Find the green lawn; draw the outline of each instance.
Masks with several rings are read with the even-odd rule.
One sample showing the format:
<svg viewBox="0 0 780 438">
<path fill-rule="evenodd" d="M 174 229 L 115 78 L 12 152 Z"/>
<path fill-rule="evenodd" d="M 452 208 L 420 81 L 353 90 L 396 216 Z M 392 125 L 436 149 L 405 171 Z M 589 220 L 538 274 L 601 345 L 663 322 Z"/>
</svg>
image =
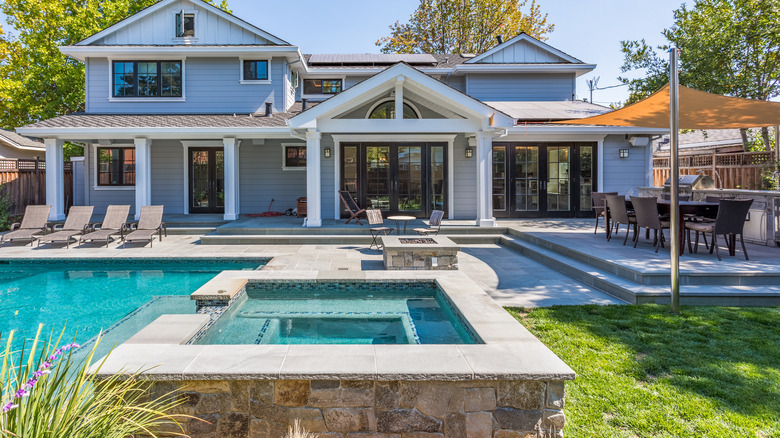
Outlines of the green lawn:
<svg viewBox="0 0 780 438">
<path fill-rule="evenodd" d="M 670 314 L 668 306 L 640 305 L 636 306 L 559 306 L 529 310 L 513 308 L 506 309 L 577 372 L 577 379 L 566 384 L 565 437 L 780 437 L 780 308 L 684 307 L 681 315 Z"/>
</svg>

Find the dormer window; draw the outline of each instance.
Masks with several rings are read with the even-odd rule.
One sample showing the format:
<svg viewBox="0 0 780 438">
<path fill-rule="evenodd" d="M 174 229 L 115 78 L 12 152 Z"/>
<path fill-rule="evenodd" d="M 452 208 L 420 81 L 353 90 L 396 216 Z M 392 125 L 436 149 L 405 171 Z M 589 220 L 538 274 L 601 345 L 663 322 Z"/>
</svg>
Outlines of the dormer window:
<svg viewBox="0 0 780 438">
<path fill-rule="evenodd" d="M 195 13 L 186 13 L 183 11 L 176 14 L 176 37 L 183 38 L 190 38 L 195 37 Z"/>
</svg>

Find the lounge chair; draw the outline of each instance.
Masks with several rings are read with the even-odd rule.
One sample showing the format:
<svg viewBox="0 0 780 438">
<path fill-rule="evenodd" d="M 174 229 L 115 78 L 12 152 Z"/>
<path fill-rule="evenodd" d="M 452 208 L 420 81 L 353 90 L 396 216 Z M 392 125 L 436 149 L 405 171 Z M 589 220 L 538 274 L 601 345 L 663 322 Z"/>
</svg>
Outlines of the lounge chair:
<svg viewBox="0 0 780 438">
<path fill-rule="evenodd" d="M 118 233 L 122 238 L 127 227 L 127 219 L 131 205 L 110 205 L 107 209 L 103 222 L 94 226 L 92 231 L 79 237 L 79 246 L 84 242 L 93 241 L 100 241 L 105 240 L 107 246 Z"/>
<path fill-rule="evenodd" d="M 130 225 L 130 233 L 126 235 L 122 238 L 123 244 L 123 249 L 127 242 L 141 241 L 148 242 L 153 246 L 154 235 L 158 234 L 161 241 L 164 231 L 167 238 L 167 229 L 162 219 L 164 206 L 142 206 L 139 223 Z"/>
<path fill-rule="evenodd" d="M 26 207 L 24 216 L 21 223 L 15 223 L 11 225 L 11 230 L 0 237 L 0 247 L 5 241 L 24 240 L 29 240 L 31 247 L 37 235 L 45 233 L 48 223 L 48 218 L 51 207 L 47 205 L 35 205 Z"/>
<path fill-rule="evenodd" d="M 370 209 L 366 211 L 369 225 L 381 225 L 378 227 L 370 227 L 369 230 L 372 237 L 372 242 L 368 249 L 372 249 L 375 245 L 378 251 L 379 249 L 379 244 L 376 239 L 381 235 L 387 235 L 392 233 L 393 229 L 389 227 L 383 226 L 384 222 L 381 210 L 377 209 Z"/>
<path fill-rule="evenodd" d="M 417 235 L 428 235 L 432 234 L 434 235 L 438 235 L 441 226 L 441 222 L 443 218 L 444 212 L 440 210 L 433 210 L 432 214 L 429 221 L 429 228 L 416 228 L 413 230 L 419 234 Z"/>
<path fill-rule="evenodd" d="M 355 219 L 358 225 L 362 225 L 361 220 L 358 216 L 365 213 L 366 209 L 361 209 L 357 204 L 357 203 L 349 192 L 345 190 L 339 190 L 338 192 L 342 202 L 347 209 L 351 216 L 346 222 L 347 225 L 351 220 Z"/>
<path fill-rule="evenodd" d="M 38 238 L 37 247 L 42 243 L 66 242 L 68 249 L 71 239 L 76 240 L 75 236 L 81 235 L 88 231 L 90 227 L 90 221 L 94 207 L 92 206 L 72 206 L 69 211 L 64 225 L 55 225 L 52 229 L 52 233 Z"/>
</svg>

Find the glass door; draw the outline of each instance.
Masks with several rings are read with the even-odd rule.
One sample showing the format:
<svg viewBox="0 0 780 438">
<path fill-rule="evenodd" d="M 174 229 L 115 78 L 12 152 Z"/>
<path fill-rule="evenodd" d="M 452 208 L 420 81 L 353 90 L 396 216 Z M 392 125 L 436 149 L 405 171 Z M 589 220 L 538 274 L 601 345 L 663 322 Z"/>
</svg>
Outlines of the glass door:
<svg viewBox="0 0 780 438">
<path fill-rule="evenodd" d="M 189 180 L 190 184 L 189 209 L 190 213 L 224 213 L 224 152 L 222 148 L 189 148 L 190 159 Z"/>
<path fill-rule="evenodd" d="M 391 173 L 391 162 L 390 147 L 386 146 L 369 146 L 364 149 L 365 165 L 365 193 L 363 197 L 364 202 L 360 206 L 369 209 L 373 209 L 390 210 L 391 204 L 391 190 L 392 186 Z"/>
<path fill-rule="evenodd" d="M 571 152 L 572 146 L 546 146 L 546 166 L 547 170 L 546 177 L 544 181 L 544 191 L 546 195 L 546 211 L 560 217 L 573 214 L 572 201 L 572 197 Z"/>
<path fill-rule="evenodd" d="M 394 205 L 393 214 L 397 214 L 416 216 L 424 210 L 423 199 L 423 163 L 422 159 L 423 149 L 421 146 L 393 146 L 394 153 L 394 157 L 397 161 L 395 167 L 394 189 L 393 191 Z"/>
</svg>

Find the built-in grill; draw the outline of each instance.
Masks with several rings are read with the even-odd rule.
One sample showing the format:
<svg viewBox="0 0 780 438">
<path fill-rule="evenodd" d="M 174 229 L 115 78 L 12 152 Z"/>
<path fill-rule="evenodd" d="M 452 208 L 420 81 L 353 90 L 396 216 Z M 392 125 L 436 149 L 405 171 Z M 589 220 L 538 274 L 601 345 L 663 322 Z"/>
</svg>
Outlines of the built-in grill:
<svg viewBox="0 0 780 438">
<path fill-rule="evenodd" d="M 709 175 L 697 174 L 695 175 L 683 175 L 679 177 L 679 193 L 684 194 L 691 194 L 693 190 L 699 190 L 714 189 L 716 188 L 714 180 Z M 664 184 L 663 193 L 670 193 L 671 178 L 668 178 Z"/>
</svg>

